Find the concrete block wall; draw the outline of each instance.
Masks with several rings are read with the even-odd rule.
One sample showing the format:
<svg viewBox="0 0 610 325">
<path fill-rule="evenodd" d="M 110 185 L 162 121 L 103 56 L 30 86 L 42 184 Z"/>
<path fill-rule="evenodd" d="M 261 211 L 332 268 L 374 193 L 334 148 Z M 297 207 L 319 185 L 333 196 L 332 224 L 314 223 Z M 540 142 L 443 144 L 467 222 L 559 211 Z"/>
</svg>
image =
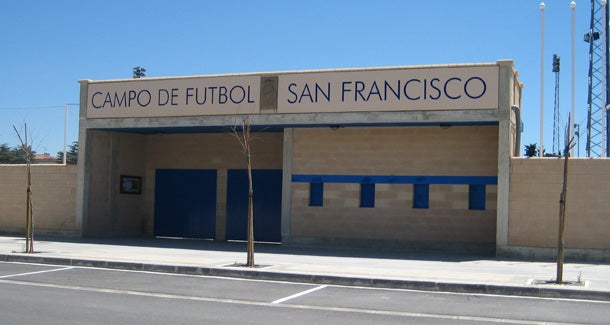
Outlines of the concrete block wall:
<svg viewBox="0 0 610 325">
<path fill-rule="evenodd" d="M 485 244 L 493 244 L 495 240 L 496 204 L 496 185 L 487 185 L 487 210 L 477 211 L 468 209 L 468 185 L 429 185 L 429 209 L 413 209 L 413 184 L 375 184 L 375 208 L 359 208 L 360 184 L 324 183 L 324 202 L 322 207 L 309 207 L 309 184 L 295 182 L 293 186 L 292 235 L 296 242 L 300 238 L 385 240 L 405 242 Z M 294 129 L 293 174 L 336 175 L 473 176 L 497 176 L 497 156 L 498 126 L 481 126 L 459 127 L 373 127 Z"/>
<path fill-rule="evenodd" d="M 293 174 L 315 173 L 322 174 L 354 174 L 377 175 L 405 174 L 412 175 L 497 176 L 498 126 L 477 126 L 465 127 L 455 126 L 443 128 L 442 127 L 349 127 L 336 129 L 324 128 L 295 129 Z"/>
<path fill-rule="evenodd" d="M 558 239 L 559 215 L 559 201 L 562 188 L 564 160 L 556 158 L 514 158 L 511 162 L 509 246 L 519 247 L 556 248 Z M 569 249 L 587 249 L 610 250 L 610 202 L 609 198 L 610 188 L 610 159 L 570 158 L 568 164 L 568 189 L 566 201 L 566 216 L 565 247 Z"/>
<path fill-rule="evenodd" d="M 76 226 L 75 214 L 76 184 L 76 173 L 77 167 L 73 165 L 32 165 L 32 198 L 34 214 L 35 234 L 57 234 L 71 236 L 80 236 L 80 230 Z M 0 165 L 0 214 L 0 233 L 25 234 L 27 171 L 25 165 Z"/>
</svg>

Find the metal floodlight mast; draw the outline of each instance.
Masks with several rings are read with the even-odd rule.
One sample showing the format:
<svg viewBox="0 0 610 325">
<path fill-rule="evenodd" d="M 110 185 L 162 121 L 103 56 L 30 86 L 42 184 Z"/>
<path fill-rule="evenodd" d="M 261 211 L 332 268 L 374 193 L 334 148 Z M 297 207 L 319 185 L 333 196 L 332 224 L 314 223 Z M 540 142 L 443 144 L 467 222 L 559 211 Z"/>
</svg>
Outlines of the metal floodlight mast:
<svg viewBox="0 0 610 325">
<path fill-rule="evenodd" d="M 586 152 L 587 157 L 604 157 L 608 155 L 607 111 L 606 111 L 608 92 L 607 86 L 608 72 L 606 71 L 608 52 L 607 42 L 608 34 L 608 29 L 607 0 L 591 0 L 591 14 L 590 27 L 588 32 L 584 37 L 584 41 L 589 44 L 588 94 L 587 101 L 587 129 Z"/>
<path fill-rule="evenodd" d="M 553 139 L 552 154 L 560 153 L 561 149 L 560 140 L 560 125 L 559 118 L 560 114 L 559 109 L 559 85 L 560 59 L 557 54 L 553 54 L 552 70 L 555 75 L 555 82 L 554 105 Z"/>
</svg>

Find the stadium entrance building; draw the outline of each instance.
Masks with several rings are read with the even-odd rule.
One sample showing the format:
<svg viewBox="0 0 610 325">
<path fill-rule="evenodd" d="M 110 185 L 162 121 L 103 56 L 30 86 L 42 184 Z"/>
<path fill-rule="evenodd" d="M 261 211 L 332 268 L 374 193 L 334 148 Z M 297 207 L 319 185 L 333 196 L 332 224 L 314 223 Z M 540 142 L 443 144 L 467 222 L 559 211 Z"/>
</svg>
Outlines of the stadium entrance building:
<svg viewBox="0 0 610 325">
<path fill-rule="evenodd" d="M 283 72 L 95 81 L 81 80 L 79 143 L 79 163 L 77 181 L 77 220 L 84 236 L 128 236 L 137 235 L 224 240 L 245 240 L 248 197 L 246 158 L 239 143 L 231 131 L 245 119 L 252 129 L 252 154 L 254 189 L 255 240 L 296 244 L 353 245 L 357 246 L 490 247 L 507 244 L 510 158 L 519 153 L 518 122 L 522 87 L 510 59 L 493 63 Z"/>
</svg>

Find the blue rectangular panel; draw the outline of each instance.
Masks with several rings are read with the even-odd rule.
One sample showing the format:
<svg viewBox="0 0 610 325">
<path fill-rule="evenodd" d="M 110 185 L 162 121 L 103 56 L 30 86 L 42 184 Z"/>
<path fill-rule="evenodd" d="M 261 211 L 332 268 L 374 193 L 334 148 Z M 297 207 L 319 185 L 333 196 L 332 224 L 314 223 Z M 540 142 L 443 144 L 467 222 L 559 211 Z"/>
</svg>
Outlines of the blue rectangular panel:
<svg viewBox="0 0 610 325">
<path fill-rule="evenodd" d="M 413 208 L 418 209 L 428 209 L 429 207 L 429 185 L 427 184 L 414 184 L 413 189 Z"/>
<path fill-rule="evenodd" d="M 310 183 L 310 195 L 309 206 L 323 206 L 323 183 Z"/>
<path fill-rule="evenodd" d="M 365 184 L 360 184 L 360 207 L 372 208 L 375 204 L 375 184 L 373 183 L 363 183 Z"/>
<path fill-rule="evenodd" d="M 154 236 L 215 239 L 216 204 L 216 195 L 217 175 L 216 170 L 165 169 L 157 169 L 155 178 L 154 231 Z"/>
<path fill-rule="evenodd" d="M 486 185 L 469 185 L 469 210 L 485 210 L 486 204 Z"/>
</svg>

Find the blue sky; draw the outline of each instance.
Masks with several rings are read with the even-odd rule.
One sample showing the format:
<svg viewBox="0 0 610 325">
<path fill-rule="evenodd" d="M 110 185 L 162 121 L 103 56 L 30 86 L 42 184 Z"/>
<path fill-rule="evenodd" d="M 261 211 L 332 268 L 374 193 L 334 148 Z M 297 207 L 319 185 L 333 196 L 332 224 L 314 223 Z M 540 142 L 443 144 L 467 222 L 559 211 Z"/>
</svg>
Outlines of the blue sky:
<svg viewBox="0 0 610 325">
<path fill-rule="evenodd" d="M 149 77 L 353 67 L 363 67 L 492 62 L 502 59 L 513 59 L 524 87 L 522 106 L 524 125 L 522 144 L 539 143 L 540 39 L 540 1 L 527 0 L 511 1 L 390 0 L 212 1 L 128 1 L 124 0 L 76 1 L 59 0 L 51 1 L 7 0 L 0 4 L 0 37 L 2 44 L 0 55 L 0 143 L 18 144 L 12 125 L 20 128 L 27 122 L 37 152 L 55 153 L 63 149 L 64 106 L 79 101 L 79 79 L 107 79 L 130 78 L 134 66 L 146 67 Z M 561 58 L 560 108 L 562 124 L 566 124 L 570 104 L 571 16 L 570 1 L 545 1 L 545 95 L 544 142 L 548 149 L 552 144 L 554 75 L 551 68 L 552 54 L 557 53 Z M 576 122 L 586 127 L 588 48 L 582 37 L 589 29 L 590 1 L 576 1 Z M 68 143 L 77 140 L 78 106 L 69 106 Z M 580 154 L 584 155 L 585 137 L 581 137 Z"/>
</svg>

